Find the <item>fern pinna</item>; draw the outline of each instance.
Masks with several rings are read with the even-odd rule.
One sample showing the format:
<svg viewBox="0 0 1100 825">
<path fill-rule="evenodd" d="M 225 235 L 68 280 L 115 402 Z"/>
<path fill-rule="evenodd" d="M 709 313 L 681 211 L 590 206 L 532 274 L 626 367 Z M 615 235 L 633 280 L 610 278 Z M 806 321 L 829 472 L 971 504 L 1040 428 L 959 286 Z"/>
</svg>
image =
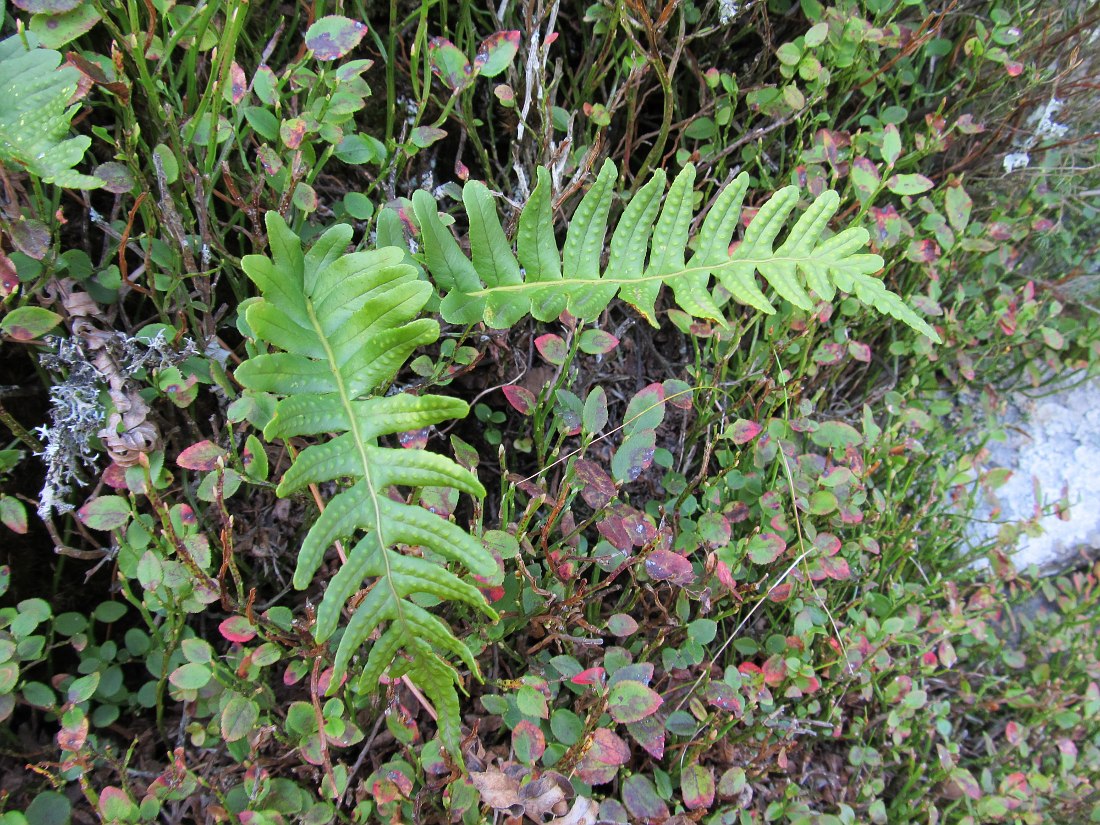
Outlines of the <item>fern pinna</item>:
<svg viewBox="0 0 1100 825">
<path fill-rule="evenodd" d="M 441 742 L 456 757 L 459 751 L 458 674 L 449 659 L 454 656 L 479 676 L 474 656 L 445 623 L 413 601 L 420 596 L 465 603 L 495 618 L 480 590 L 423 553 L 462 565 L 475 574 L 489 576 L 498 570 L 494 559 L 479 541 L 448 520 L 390 495 L 395 488 L 450 487 L 482 498 L 485 491 L 475 476 L 449 459 L 424 450 L 380 447 L 378 438 L 465 416 L 468 408 L 462 400 L 430 395 L 371 395 L 392 378 L 416 347 L 436 341 L 440 328 L 435 320 L 417 317 L 432 291 L 395 248 L 345 254 L 353 230 L 343 225 L 328 229 L 304 255 L 300 241 L 276 212 L 265 216 L 272 257 L 248 255 L 242 265 L 263 296 L 246 308 L 245 319 L 254 337 L 282 351 L 253 356 L 236 369 L 236 378 L 246 388 L 279 396 L 273 418 L 263 431 L 268 440 L 310 436 L 325 439 L 302 450 L 279 483 L 277 493 L 284 497 L 310 484 L 342 479 L 349 484 L 331 499 L 303 540 L 293 580 L 299 590 L 309 586 L 326 552 L 338 539 L 354 537 L 346 561 L 330 582 L 317 611 L 315 637 L 323 642 L 336 632 L 344 606 L 369 580 L 368 591 L 353 613 L 337 648 L 333 684 L 338 684 L 353 657 L 375 629 L 382 629 L 362 667 L 360 685 L 370 690 L 389 667 L 391 676 L 408 675 L 436 704 Z M 402 550 L 409 547 L 422 548 L 416 555 Z"/>
<path fill-rule="evenodd" d="M 617 174 L 615 164 L 607 160 L 570 220 L 561 252 L 555 239 L 548 171 L 539 167 L 536 186 L 519 219 L 514 251 L 502 228 L 491 194 L 481 182 L 469 181 L 462 192 L 469 223 L 470 258 L 466 256 L 439 217 L 435 200 L 425 190 L 414 193 L 413 205 L 424 248 L 424 263 L 444 293 L 439 312 L 446 321 L 458 324 L 484 323 L 493 328 L 509 328 L 529 313 L 542 322 L 554 320 L 565 310 L 584 321 L 596 318 L 617 294 L 655 325 L 655 303 L 662 284 L 669 285 L 680 308 L 696 317 L 727 322 L 710 285 L 712 276 L 739 301 L 767 314 L 776 311 L 754 277 L 758 271 L 780 297 L 807 311 L 815 306 L 807 290 L 830 302 L 840 289 L 938 342 L 937 333 L 874 275 L 884 267 L 882 257 L 862 252 L 868 241 L 867 230 L 851 226 L 823 240 L 827 225 L 839 206 L 839 196 L 831 190 L 821 194 L 802 212 L 778 247 L 774 246 L 799 201 L 797 187 L 780 189 L 756 212 L 734 252 L 729 251 L 748 186 L 748 174 L 742 173 L 719 193 L 702 224 L 690 261 L 685 261 L 693 216 L 695 167 L 687 165 L 666 192 L 664 172 L 660 170 L 631 198 L 613 232 L 606 267 L 600 267 Z"/>
</svg>

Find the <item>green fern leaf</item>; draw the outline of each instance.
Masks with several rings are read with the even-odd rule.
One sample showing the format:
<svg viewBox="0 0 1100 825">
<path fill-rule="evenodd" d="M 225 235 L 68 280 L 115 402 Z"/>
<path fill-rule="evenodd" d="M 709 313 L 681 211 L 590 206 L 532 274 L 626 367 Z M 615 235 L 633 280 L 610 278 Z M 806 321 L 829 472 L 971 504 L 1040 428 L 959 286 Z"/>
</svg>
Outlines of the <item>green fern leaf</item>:
<svg viewBox="0 0 1100 825">
<path fill-rule="evenodd" d="M 509 328 L 528 313 L 540 321 L 555 320 L 565 309 L 582 320 L 594 320 L 617 295 L 656 326 L 655 307 L 661 285 L 669 285 L 680 308 L 694 317 L 727 323 L 713 289 L 715 280 L 737 300 L 765 314 L 776 311 L 757 279 L 758 273 L 779 297 L 808 312 L 815 306 L 814 297 L 831 301 L 839 289 L 938 342 L 937 333 L 874 275 L 884 267 L 881 257 L 864 252 L 869 236 L 863 228 L 849 227 L 827 238 L 828 225 L 839 207 L 839 196 L 831 190 L 820 195 L 791 222 L 801 198 L 796 187 L 781 188 L 756 212 L 734 252 L 730 253 L 749 179 L 744 172 L 720 191 L 704 221 L 691 258 L 687 260 L 693 211 L 695 169 L 686 165 L 666 192 L 664 172 L 658 170 L 628 203 L 613 231 L 606 268 L 601 261 L 617 176 L 614 164 L 607 160 L 572 216 L 560 254 L 554 234 L 549 177 L 545 169 L 537 169 L 537 185 L 519 219 L 514 256 L 487 191 L 479 182 L 466 183 L 463 197 L 469 221 L 472 259 L 467 257 L 439 216 L 436 203 L 428 193 L 419 190 L 413 197 L 415 217 L 421 227 L 425 266 L 444 296 L 439 310 L 447 322 L 466 325 L 482 322 L 495 329 Z"/>
<path fill-rule="evenodd" d="M 345 606 L 369 580 L 369 593 L 355 609 L 336 650 L 334 685 L 338 683 L 367 638 L 379 631 L 360 676 L 361 689 L 372 689 L 386 669 L 408 675 L 436 704 L 442 743 L 457 758 L 460 740 L 456 659 L 480 678 L 472 653 L 444 622 L 411 599 L 429 595 L 449 603 L 461 602 L 495 619 L 482 593 L 445 566 L 451 562 L 479 575 L 493 575 L 497 563 L 479 541 L 454 524 L 422 508 L 391 497 L 390 490 L 446 486 L 481 498 L 486 493 L 476 477 L 453 461 L 427 451 L 387 448 L 378 438 L 466 416 L 467 404 L 447 397 L 372 394 L 393 378 L 415 348 L 437 340 L 438 323 L 419 316 L 432 291 L 396 247 L 346 254 L 352 230 L 344 225 L 327 230 L 306 254 L 279 214 L 269 211 L 266 220 L 272 257 L 246 256 L 243 268 L 263 296 L 248 306 L 245 318 L 255 338 L 281 351 L 256 355 L 237 367 L 237 381 L 251 390 L 273 393 L 280 398 L 263 435 L 270 440 L 308 436 L 322 439 L 302 450 L 280 481 L 276 493 L 286 497 L 309 485 L 343 479 L 348 485 L 331 499 L 303 539 L 293 580 L 298 589 L 309 587 L 328 549 L 339 539 L 354 539 L 345 563 L 331 581 L 317 611 L 315 637 L 321 642 L 335 635 Z M 504 234 L 479 239 L 481 267 L 501 267 L 497 283 L 508 283 L 507 264 L 484 256 L 498 251 Z M 430 558 L 405 554 L 403 547 L 420 547 Z M 473 189 L 469 203 L 476 207 L 480 196 Z"/>
<path fill-rule="evenodd" d="M 59 68 L 63 56 L 57 51 L 38 48 L 26 49 L 20 36 L 12 36 L 0 43 L 0 162 L 24 168 L 42 181 L 69 188 L 94 189 L 103 186 L 102 179 L 77 173 L 72 167 L 81 161 L 92 140 L 85 136 L 69 138 L 70 124 L 77 107 L 70 107 L 69 102 L 76 92 L 80 73 L 72 66 Z"/>
</svg>

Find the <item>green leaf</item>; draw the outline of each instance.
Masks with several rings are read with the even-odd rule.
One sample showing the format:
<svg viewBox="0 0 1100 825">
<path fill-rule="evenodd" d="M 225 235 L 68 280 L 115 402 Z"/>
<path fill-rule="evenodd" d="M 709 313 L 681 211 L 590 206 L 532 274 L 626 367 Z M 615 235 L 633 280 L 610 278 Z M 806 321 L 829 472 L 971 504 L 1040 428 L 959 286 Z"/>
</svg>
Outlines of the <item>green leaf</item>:
<svg viewBox="0 0 1100 825">
<path fill-rule="evenodd" d="M 110 531 L 121 527 L 127 523 L 131 517 L 131 509 L 129 501 L 121 496 L 112 495 L 98 497 L 89 501 L 77 511 L 77 516 L 81 522 L 92 529 L 104 531 Z"/>
<path fill-rule="evenodd" d="M 925 176 L 917 174 L 895 174 L 886 181 L 887 188 L 896 195 L 916 195 L 934 188 L 934 182 Z"/>
<path fill-rule="evenodd" d="M 516 30 L 498 32 L 488 37 L 480 44 L 474 63 L 474 68 L 477 74 L 486 77 L 495 77 L 504 71 L 513 61 L 517 53 L 521 39 L 521 32 Z"/>
<path fill-rule="evenodd" d="M 35 14 L 31 19 L 28 27 L 33 34 L 37 36 L 44 47 L 55 49 L 67 44 L 91 30 L 101 19 L 93 3 L 83 2 L 75 7 L 60 13 L 51 13 Z"/>
<path fill-rule="evenodd" d="M 72 167 L 81 161 L 92 141 L 87 136 L 67 138 L 76 107 L 68 105 L 76 90 L 81 73 L 73 66 L 58 68 L 63 58 L 59 52 L 40 48 L 25 49 L 20 37 L 14 36 L 0 42 L 0 162 L 23 168 L 44 182 L 72 188 L 95 189 L 104 185 L 100 179 L 75 172 Z"/>
<path fill-rule="evenodd" d="M 278 485 L 277 494 L 285 497 L 313 483 L 342 482 L 304 538 L 293 580 L 299 590 L 309 586 L 333 542 L 349 539 L 346 562 L 330 580 L 318 609 L 314 636 L 321 642 L 335 635 L 346 603 L 369 581 L 373 583 L 347 623 L 336 652 L 332 684 L 337 686 L 367 638 L 379 631 L 366 659 L 358 664 L 361 690 L 373 690 L 388 667 L 394 675 L 407 674 L 431 699 L 438 713 L 440 738 L 452 755 L 459 755 L 460 721 L 455 658 L 480 678 L 475 659 L 451 628 L 414 601 L 423 597 L 463 603 L 495 619 L 481 592 L 448 567 L 452 563 L 484 577 L 494 575 L 498 564 L 482 543 L 453 523 L 409 502 L 420 497 L 406 493 L 428 487 L 448 488 L 481 497 L 486 493 L 474 475 L 450 459 L 424 450 L 383 447 L 379 438 L 463 417 L 469 408 L 460 400 L 431 395 L 381 394 L 417 347 L 437 340 L 437 322 L 419 316 L 432 290 L 404 260 L 406 252 L 394 247 L 344 254 L 352 229 L 342 225 L 326 231 L 307 254 L 277 212 L 265 216 L 273 257 L 246 256 L 242 266 L 263 295 L 246 309 L 247 325 L 259 339 L 280 351 L 256 354 L 237 368 L 236 377 L 246 388 L 278 395 L 274 415 L 263 432 L 267 439 L 313 437 L 316 442 L 301 451 Z M 428 260 L 472 267 L 440 220 L 430 196 L 417 191 L 414 202 Z M 490 227 L 479 241 L 479 260 L 507 279 L 507 262 L 494 258 L 501 240 Z M 405 555 L 403 547 L 423 548 L 424 555 Z M 469 202 L 474 205 L 484 194 L 473 188 Z M 390 497 L 394 488 L 402 491 L 400 501 Z"/>
<path fill-rule="evenodd" d="M 17 341 L 31 341 L 43 336 L 59 324 L 62 319 L 60 315 L 44 308 L 32 306 L 23 306 L 10 311 L 0 322 L 0 331 Z"/>
<path fill-rule="evenodd" d="M 440 37 L 433 37 L 429 42 L 428 53 L 432 71 L 455 93 L 470 83 L 473 78 L 473 69 L 466 57 L 460 49 L 447 39 Z"/>
<path fill-rule="evenodd" d="M 221 714 L 220 725 L 222 736 L 226 742 L 232 742 L 244 738 L 252 731 L 259 717 L 259 709 L 255 702 L 237 693 L 232 693 Z"/>
<path fill-rule="evenodd" d="M 306 33 L 305 44 L 313 53 L 316 60 L 331 61 L 345 56 L 355 48 L 366 34 L 368 27 L 363 23 L 338 15 L 329 15 L 319 19 L 310 26 Z"/>
</svg>

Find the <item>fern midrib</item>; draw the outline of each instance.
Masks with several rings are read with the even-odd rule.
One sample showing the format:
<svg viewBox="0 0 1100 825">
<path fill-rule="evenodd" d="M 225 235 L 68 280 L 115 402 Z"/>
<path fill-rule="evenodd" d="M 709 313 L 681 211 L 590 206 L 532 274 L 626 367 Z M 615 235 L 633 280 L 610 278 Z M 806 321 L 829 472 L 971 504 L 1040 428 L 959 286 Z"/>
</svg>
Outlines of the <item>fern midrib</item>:
<svg viewBox="0 0 1100 825">
<path fill-rule="evenodd" d="M 341 402 L 345 410 L 349 424 L 349 431 L 352 436 L 361 461 L 364 477 L 375 515 L 374 523 L 379 545 L 379 551 L 385 566 L 384 578 L 393 598 L 398 622 L 403 627 L 406 638 L 411 635 L 402 608 L 402 601 L 397 592 L 394 582 L 382 526 L 382 518 L 377 489 L 372 479 L 370 463 L 367 456 L 364 440 L 361 436 L 357 417 L 334 352 L 326 335 L 315 313 L 312 300 L 307 298 L 306 303 L 307 312 L 315 333 L 322 345 L 332 373 L 335 377 Z"/>
<path fill-rule="evenodd" d="M 562 286 L 629 285 L 657 281 L 662 282 L 694 273 L 715 273 L 739 265 L 751 265 L 758 270 L 761 265 L 786 262 L 796 264 L 816 261 L 813 256 L 771 256 L 745 258 L 698 266 L 688 266 L 663 274 L 641 276 L 637 278 L 596 277 L 588 279 L 580 278 L 562 278 L 549 281 L 526 281 L 520 284 L 487 287 L 466 293 L 473 297 L 481 297 L 500 292 L 518 292 Z"/>
</svg>

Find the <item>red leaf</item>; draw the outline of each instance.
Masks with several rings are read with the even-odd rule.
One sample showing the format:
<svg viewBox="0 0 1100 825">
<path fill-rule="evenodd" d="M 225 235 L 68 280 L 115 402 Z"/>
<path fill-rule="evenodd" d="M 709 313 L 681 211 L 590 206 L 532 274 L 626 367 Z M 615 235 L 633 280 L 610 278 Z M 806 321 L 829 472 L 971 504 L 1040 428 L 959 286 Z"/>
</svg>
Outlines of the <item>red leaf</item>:
<svg viewBox="0 0 1100 825">
<path fill-rule="evenodd" d="M 553 365 L 559 366 L 563 364 L 568 354 L 568 349 L 565 342 L 560 336 L 550 333 L 536 337 L 534 342 L 536 348 L 546 361 Z"/>
<path fill-rule="evenodd" d="M 210 471 L 216 469 L 218 458 L 225 458 L 226 451 L 209 440 L 205 440 L 192 445 L 179 454 L 177 461 L 177 465 L 185 469 L 200 471 Z"/>
<path fill-rule="evenodd" d="M 746 443 L 756 437 L 762 430 L 762 426 L 754 422 L 744 419 L 738 419 L 727 429 L 723 435 L 737 445 L 741 445 Z"/>
<path fill-rule="evenodd" d="M 530 391 L 522 387 L 514 385 L 510 385 L 503 388 L 504 395 L 511 406 L 523 415 L 530 415 L 536 403 L 536 398 Z"/>
<path fill-rule="evenodd" d="M 764 675 L 765 683 L 770 687 L 777 687 L 784 681 L 787 675 L 787 666 L 785 660 L 778 655 L 772 655 L 765 663 L 762 669 Z"/>
<path fill-rule="evenodd" d="M 668 550 L 659 549 L 654 551 L 646 558 L 645 565 L 647 574 L 656 581 L 670 581 L 675 584 L 685 586 L 694 582 L 695 578 L 691 564 L 686 558 Z"/>
<path fill-rule="evenodd" d="M 573 676 L 570 681 L 574 684 L 579 685 L 586 685 L 603 684 L 605 673 L 605 668 L 596 666 L 582 671 Z"/>
<path fill-rule="evenodd" d="M 232 616 L 221 622 L 219 626 L 219 631 L 223 637 L 229 641 L 236 643 L 245 643 L 256 637 L 256 631 L 252 624 L 244 616 Z"/>
</svg>

